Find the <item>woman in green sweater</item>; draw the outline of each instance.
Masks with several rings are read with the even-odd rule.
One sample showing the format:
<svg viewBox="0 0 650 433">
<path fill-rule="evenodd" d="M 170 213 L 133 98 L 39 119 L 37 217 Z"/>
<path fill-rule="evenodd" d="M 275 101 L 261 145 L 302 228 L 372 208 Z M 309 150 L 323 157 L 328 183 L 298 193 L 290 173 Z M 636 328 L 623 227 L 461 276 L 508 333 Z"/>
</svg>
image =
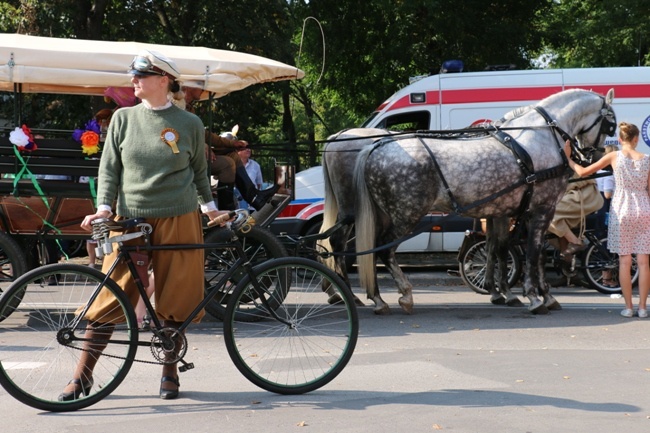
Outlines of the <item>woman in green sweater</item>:
<svg viewBox="0 0 650 433">
<path fill-rule="evenodd" d="M 178 80 L 180 74 L 174 62 L 158 52 L 145 51 L 135 58 L 131 66 L 132 81 L 136 97 L 142 100 L 141 104 L 116 111 L 111 120 L 102 154 L 98 175 L 97 212 L 85 218 L 81 226 L 89 231 L 94 219 L 112 217 L 115 202 L 117 219 L 144 217 L 153 228 L 152 244 L 191 244 L 203 242 L 202 226 L 198 207 L 212 219 L 223 213 L 217 210 L 211 194 L 204 148 L 204 128 L 200 118 L 171 104 L 169 94 L 181 95 Z M 177 328 L 203 298 L 204 250 L 156 251 L 152 253 L 151 262 L 156 279 L 155 302 L 157 314 L 166 327 Z M 72 379 L 58 398 L 63 401 L 76 399 L 93 385 L 92 372 L 102 348 L 95 344 L 94 350 L 83 351 Z M 171 399 L 178 397 L 179 386 L 177 364 L 163 364 L 160 398 Z M 99 302 L 85 316 L 91 323 L 104 324 L 116 323 L 118 319 L 111 316 L 112 300 L 100 294 Z M 126 265 L 119 263 L 112 277 L 123 289 L 135 305 L 139 296 Z M 115 260 L 116 252 L 104 258 L 104 270 L 108 270 Z M 87 339 L 108 331 L 93 329 L 87 330 Z"/>
</svg>

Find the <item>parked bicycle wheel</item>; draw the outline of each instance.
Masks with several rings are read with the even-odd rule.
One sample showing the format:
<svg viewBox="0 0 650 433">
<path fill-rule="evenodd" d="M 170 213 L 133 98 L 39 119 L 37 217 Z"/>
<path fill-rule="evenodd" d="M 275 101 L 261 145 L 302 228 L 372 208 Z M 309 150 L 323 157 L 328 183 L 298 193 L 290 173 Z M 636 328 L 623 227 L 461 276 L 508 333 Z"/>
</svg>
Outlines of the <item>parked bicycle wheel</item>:
<svg viewBox="0 0 650 433">
<path fill-rule="evenodd" d="M 607 249 L 607 238 L 599 239 L 599 244 L 591 244 L 584 254 L 584 276 L 590 287 L 604 294 L 617 294 L 621 293 L 621 289 L 619 281 L 619 259 L 618 254 L 612 253 Z M 639 275 L 639 271 L 637 265 L 636 258 L 633 254 L 633 260 L 631 272 L 631 277 L 633 286 L 637 282 Z M 603 273 L 609 273 L 608 281 L 604 281 Z"/>
<path fill-rule="evenodd" d="M 229 355 L 241 373 L 254 384 L 268 391 L 281 394 L 301 394 L 320 388 L 335 378 L 343 369 L 351 358 L 357 340 L 359 325 L 353 294 L 347 285 L 333 272 L 321 264 L 305 258 L 290 257 L 268 261 L 255 267 L 256 280 L 265 294 L 262 300 L 252 280 L 247 276 L 238 284 L 228 304 L 224 324 L 224 336 Z M 326 287 L 340 295 L 341 301 L 333 305 L 329 305 Z M 278 289 L 274 285 L 285 285 L 287 292 L 282 299 L 274 299 Z M 269 307 L 265 299 L 271 302 L 280 301 L 280 305 Z"/>
<path fill-rule="evenodd" d="M 466 253 L 459 258 L 459 269 L 460 275 L 464 283 L 477 293 L 486 295 L 490 293 L 484 287 L 487 262 L 487 245 L 485 240 L 481 240 L 467 248 Z M 522 271 L 521 264 L 516 251 L 513 247 L 509 247 L 508 253 L 507 268 L 508 270 L 507 281 L 510 288 L 519 280 Z M 495 279 L 498 280 L 498 268 L 495 271 Z"/>
<path fill-rule="evenodd" d="M 261 263 L 272 258 L 286 257 L 287 253 L 283 244 L 267 229 L 253 226 L 249 232 L 237 234 L 247 256 L 253 265 Z M 223 249 L 208 249 L 205 253 L 205 277 L 206 281 L 205 288 L 206 295 L 211 287 L 218 282 L 223 272 L 231 268 L 237 259 L 235 250 L 225 248 Z M 233 289 L 242 278 L 245 272 L 242 267 L 223 287 L 219 292 L 205 307 L 207 312 L 220 320 L 224 318 L 226 306 Z M 219 243 L 219 235 L 217 231 L 212 230 L 205 234 L 205 243 Z"/>
<path fill-rule="evenodd" d="M 103 288 L 115 299 L 115 307 L 112 311 L 121 323 L 116 325 L 105 324 L 94 328 L 96 332 L 105 331 L 104 338 L 97 337 L 96 343 L 100 345 L 109 342 L 93 371 L 93 378 L 81 378 L 87 389 L 75 399 L 63 402 L 57 399 L 70 379 L 85 349 L 81 340 L 89 326 L 88 322 L 78 317 L 78 309 L 88 303 L 91 295 L 106 276 L 100 272 L 87 266 L 71 264 L 53 264 L 35 269 L 18 278 L 0 299 L 0 314 L 6 318 L 0 325 L 4 347 L 0 353 L 0 383 L 8 393 L 23 403 L 41 410 L 61 412 L 77 410 L 92 405 L 110 394 L 122 381 L 131 367 L 137 348 L 138 334 L 135 315 L 132 306 L 124 293 L 114 281 L 108 280 Z M 121 344 L 109 344 L 114 340 L 119 340 Z"/>
</svg>

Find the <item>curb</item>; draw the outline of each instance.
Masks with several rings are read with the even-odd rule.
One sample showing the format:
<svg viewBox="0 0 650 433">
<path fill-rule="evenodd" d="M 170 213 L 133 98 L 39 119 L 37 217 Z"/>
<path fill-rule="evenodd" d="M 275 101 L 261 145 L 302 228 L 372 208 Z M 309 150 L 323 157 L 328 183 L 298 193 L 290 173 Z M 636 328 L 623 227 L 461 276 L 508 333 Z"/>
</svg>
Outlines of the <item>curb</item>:
<svg viewBox="0 0 650 433">
<path fill-rule="evenodd" d="M 439 286 L 455 286 L 464 285 L 464 284 L 460 276 L 449 275 L 446 271 L 441 271 L 427 272 L 417 271 L 409 272 L 408 269 L 403 271 L 413 286 L 424 286 L 428 285 Z M 381 270 L 377 275 L 378 282 L 380 286 L 387 285 L 395 285 L 394 279 L 392 277 L 387 271 Z M 359 287 L 359 279 L 357 273 L 350 273 L 349 276 L 350 282 L 353 287 Z"/>
</svg>

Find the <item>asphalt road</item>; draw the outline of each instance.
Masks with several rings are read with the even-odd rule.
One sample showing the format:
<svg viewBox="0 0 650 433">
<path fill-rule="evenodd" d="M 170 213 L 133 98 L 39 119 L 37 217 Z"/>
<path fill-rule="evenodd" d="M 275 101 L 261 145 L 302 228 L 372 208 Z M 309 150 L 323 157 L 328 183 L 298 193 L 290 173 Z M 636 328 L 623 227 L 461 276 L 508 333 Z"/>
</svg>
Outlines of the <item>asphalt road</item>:
<svg viewBox="0 0 650 433">
<path fill-rule="evenodd" d="M 490 306 L 487 298 L 459 285 L 460 281 L 441 272 L 409 273 L 415 286 L 415 313 L 408 316 L 398 309 L 396 292 L 388 275 L 380 275 L 382 294 L 393 309 L 390 316 L 375 316 L 370 308 L 360 308 L 361 333 L 355 353 L 347 368 L 328 386 L 303 396 L 278 396 L 252 386 L 234 367 L 223 344 L 220 323 L 213 320 L 195 326 L 188 335 L 190 347 L 188 358 L 197 368 L 180 375 L 182 397 L 173 401 L 161 401 L 157 396 L 160 367 L 137 363 L 113 395 L 94 406 L 76 413 L 56 414 L 40 412 L 19 403 L 0 389 L 0 406 L 3 416 L 3 432 L 207 432 L 419 432 L 445 431 L 456 432 L 650 432 L 650 320 L 621 318 L 622 301 L 583 288 L 563 287 L 553 290 L 564 309 L 544 316 L 532 316 L 526 309 Z M 62 387 L 69 378 L 61 378 Z"/>
</svg>

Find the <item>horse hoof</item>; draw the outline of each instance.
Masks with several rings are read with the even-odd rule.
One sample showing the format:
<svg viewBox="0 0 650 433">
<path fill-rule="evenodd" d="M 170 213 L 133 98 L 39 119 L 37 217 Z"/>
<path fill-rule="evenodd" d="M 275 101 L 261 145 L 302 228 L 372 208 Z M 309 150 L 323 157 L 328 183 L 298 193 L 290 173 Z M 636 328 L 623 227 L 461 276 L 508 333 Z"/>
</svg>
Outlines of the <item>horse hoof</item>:
<svg viewBox="0 0 650 433">
<path fill-rule="evenodd" d="M 385 306 L 381 306 L 374 308 L 373 312 L 377 315 L 388 315 L 391 313 L 389 308 L 388 305 L 383 305 Z"/>
<path fill-rule="evenodd" d="M 334 294 L 328 298 L 328 304 L 333 305 L 341 304 L 342 300 L 339 294 Z"/>
<path fill-rule="evenodd" d="M 504 297 L 500 295 L 497 297 L 491 298 L 490 301 L 493 305 L 505 305 L 506 303 L 506 301 Z"/>
<path fill-rule="evenodd" d="M 411 300 L 407 300 L 403 298 L 401 298 L 397 301 L 405 313 L 410 314 L 412 314 L 413 310 L 413 301 Z"/>
<path fill-rule="evenodd" d="M 562 310 L 562 308 L 560 304 L 557 300 L 553 298 L 546 302 L 545 305 L 548 310 L 559 311 L 557 310 Z"/>
<path fill-rule="evenodd" d="M 548 314 L 549 312 L 548 308 L 542 303 L 541 303 L 536 306 L 531 305 L 528 310 L 533 314 L 539 314 L 543 315 L 544 314 Z"/>
<path fill-rule="evenodd" d="M 518 298 L 517 297 L 513 297 L 513 298 L 506 300 L 506 305 L 510 307 L 520 307 L 524 306 L 523 302 Z"/>
</svg>

